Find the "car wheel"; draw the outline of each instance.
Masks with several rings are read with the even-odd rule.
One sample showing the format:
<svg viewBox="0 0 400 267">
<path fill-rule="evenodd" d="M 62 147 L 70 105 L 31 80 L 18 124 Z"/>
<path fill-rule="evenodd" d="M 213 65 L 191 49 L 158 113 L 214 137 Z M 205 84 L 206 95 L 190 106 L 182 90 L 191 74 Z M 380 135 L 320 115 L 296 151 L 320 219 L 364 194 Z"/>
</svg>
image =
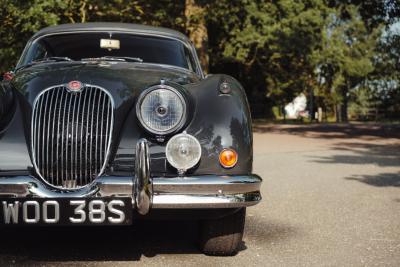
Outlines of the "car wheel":
<svg viewBox="0 0 400 267">
<path fill-rule="evenodd" d="M 242 208 L 234 213 L 221 218 L 215 219 L 205 220 L 201 222 L 200 239 L 200 247 L 203 252 L 208 255 L 223 256 L 228 256 L 235 255 L 238 251 L 240 245 L 241 245 L 244 229 L 246 212 L 246 208 Z"/>
</svg>

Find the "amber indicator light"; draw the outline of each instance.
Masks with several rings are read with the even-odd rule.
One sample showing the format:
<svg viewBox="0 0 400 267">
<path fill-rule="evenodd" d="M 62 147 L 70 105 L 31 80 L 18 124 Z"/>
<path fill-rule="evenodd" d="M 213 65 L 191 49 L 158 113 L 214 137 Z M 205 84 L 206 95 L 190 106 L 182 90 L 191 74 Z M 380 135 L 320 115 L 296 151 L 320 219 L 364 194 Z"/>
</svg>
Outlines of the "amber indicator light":
<svg viewBox="0 0 400 267">
<path fill-rule="evenodd" d="M 237 162 L 238 158 L 237 152 L 235 150 L 231 149 L 225 149 L 222 151 L 221 152 L 219 157 L 220 163 L 224 168 L 231 168 L 235 166 Z"/>
</svg>

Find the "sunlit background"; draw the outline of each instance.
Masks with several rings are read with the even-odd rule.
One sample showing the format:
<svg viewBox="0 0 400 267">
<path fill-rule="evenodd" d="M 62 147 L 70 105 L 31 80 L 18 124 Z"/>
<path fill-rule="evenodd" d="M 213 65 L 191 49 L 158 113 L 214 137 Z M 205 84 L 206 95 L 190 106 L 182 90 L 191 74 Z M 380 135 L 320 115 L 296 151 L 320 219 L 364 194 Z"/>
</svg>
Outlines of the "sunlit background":
<svg viewBox="0 0 400 267">
<path fill-rule="evenodd" d="M 399 59 L 400 49 L 399 2 L 395 0 L 373 1 L 350 0 L 262 1 L 258 0 L 216 1 L 196 0 L 167 1 L 139 0 L 135 1 L 119 0 L 67 0 L 40 0 L 14 1 L 2 0 L 0 36 L 0 67 L 2 73 L 13 69 L 26 42 L 35 32 L 46 26 L 64 23 L 74 23 L 100 21 L 113 21 L 146 24 L 172 28 L 187 34 L 196 46 L 204 69 L 209 73 L 224 73 L 232 75 L 244 85 L 254 118 L 269 120 L 301 121 L 306 122 L 313 120 L 338 122 L 350 120 L 373 121 L 395 121 L 400 119 Z"/>
</svg>

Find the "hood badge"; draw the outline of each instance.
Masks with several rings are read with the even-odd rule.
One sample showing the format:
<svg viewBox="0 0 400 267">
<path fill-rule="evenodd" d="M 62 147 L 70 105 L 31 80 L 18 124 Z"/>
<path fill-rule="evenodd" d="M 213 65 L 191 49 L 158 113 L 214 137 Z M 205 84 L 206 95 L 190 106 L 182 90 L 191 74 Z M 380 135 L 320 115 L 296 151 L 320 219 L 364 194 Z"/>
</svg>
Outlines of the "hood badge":
<svg viewBox="0 0 400 267">
<path fill-rule="evenodd" d="M 73 93 L 77 93 L 82 91 L 83 85 L 80 81 L 70 81 L 66 86 L 68 91 Z"/>
</svg>

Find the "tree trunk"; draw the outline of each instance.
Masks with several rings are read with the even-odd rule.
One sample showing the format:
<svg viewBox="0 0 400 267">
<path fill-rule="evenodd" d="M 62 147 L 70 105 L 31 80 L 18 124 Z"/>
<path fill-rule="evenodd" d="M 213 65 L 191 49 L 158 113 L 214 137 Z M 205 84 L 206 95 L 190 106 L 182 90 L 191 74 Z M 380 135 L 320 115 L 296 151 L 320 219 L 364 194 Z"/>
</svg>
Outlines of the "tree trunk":
<svg viewBox="0 0 400 267">
<path fill-rule="evenodd" d="M 205 17 L 206 11 L 204 7 L 202 7 L 196 3 L 196 0 L 185 0 L 185 6 L 186 28 L 188 32 L 190 40 L 192 41 L 197 51 L 203 71 L 208 74 L 209 67 L 208 46 L 208 34 Z"/>
<path fill-rule="evenodd" d="M 339 104 L 335 104 L 334 107 L 335 114 L 335 118 L 337 123 L 341 122 L 341 105 Z"/>
<path fill-rule="evenodd" d="M 79 7 L 80 13 L 81 23 L 85 23 L 86 21 L 87 11 L 86 9 L 87 1 L 85 0 L 81 1 L 80 2 L 80 9 Z"/>
<path fill-rule="evenodd" d="M 309 117 L 310 121 L 313 122 L 315 118 L 314 107 L 314 97 L 313 90 L 310 86 L 309 93 L 310 104 Z"/>
<path fill-rule="evenodd" d="M 346 87 L 342 89 L 343 102 L 342 103 L 340 115 L 341 117 L 341 122 L 348 122 L 348 90 Z"/>
<path fill-rule="evenodd" d="M 285 105 L 283 103 L 282 107 L 283 119 L 284 122 L 286 122 L 286 114 Z"/>
</svg>

